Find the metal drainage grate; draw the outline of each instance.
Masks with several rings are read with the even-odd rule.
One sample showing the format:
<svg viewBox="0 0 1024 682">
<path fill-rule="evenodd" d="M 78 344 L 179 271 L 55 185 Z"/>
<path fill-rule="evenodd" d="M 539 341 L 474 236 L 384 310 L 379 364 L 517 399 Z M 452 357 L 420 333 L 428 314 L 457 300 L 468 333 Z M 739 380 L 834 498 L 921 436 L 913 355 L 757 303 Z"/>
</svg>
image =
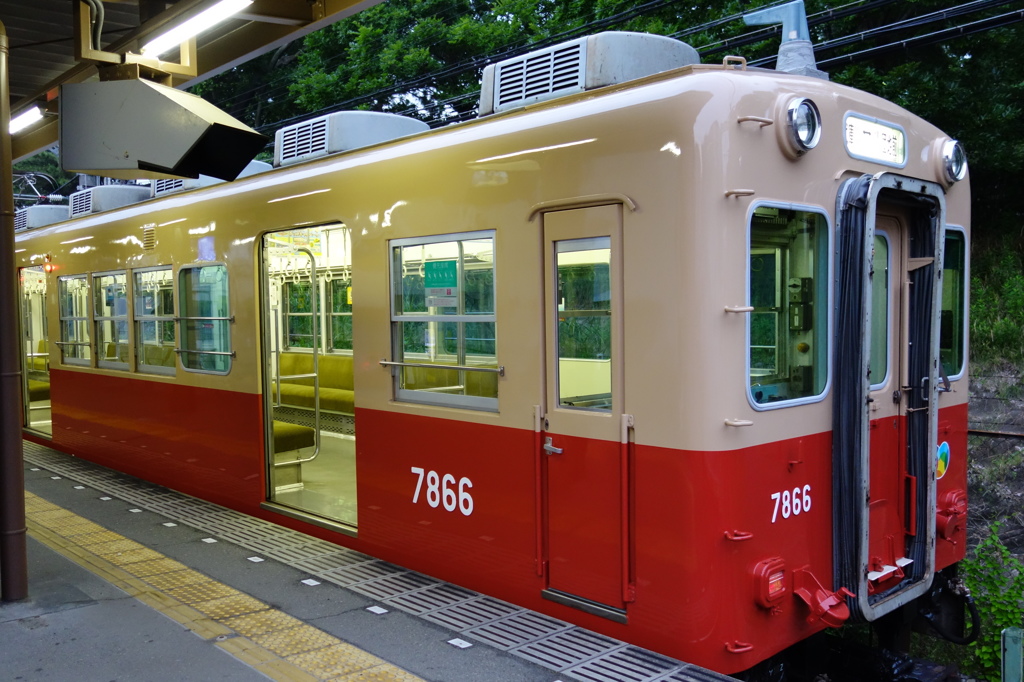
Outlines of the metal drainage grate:
<svg viewBox="0 0 1024 682">
<path fill-rule="evenodd" d="M 340 549 L 335 546 L 335 552 L 295 562 L 292 566 L 316 575 L 322 576 L 331 571 L 358 564 L 374 561 L 371 557 L 359 553 L 348 551 L 336 551 Z"/>
<path fill-rule="evenodd" d="M 373 598 L 381 600 L 401 595 L 427 587 L 439 585 L 438 581 L 421 574 L 413 572 L 404 572 L 382 577 L 377 579 L 350 585 L 349 589 Z"/>
<path fill-rule="evenodd" d="M 461 632 L 499 619 L 522 609 L 519 607 L 488 597 L 481 598 L 454 604 L 436 611 L 423 614 L 423 618 L 456 630 Z"/>
<path fill-rule="evenodd" d="M 358 583 L 378 579 L 386 576 L 404 572 L 398 567 L 379 560 L 375 560 L 337 569 L 323 572 L 322 577 L 344 587 L 349 587 Z"/>
<path fill-rule="evenodd" d="M 533 612 L 523 611 L 495 622 L 468 630 L 465 634 L 503 650 L 508 650 L 570 628 L 570 624 Z"/>
<path fill-rule="evenodd" d="M 627 646 L 621 642 L 576 627 L 541 640 L 512 649 L 510 653 L 553 670 L 562 671 L 596 657 Z"/>
<path fill-rule="evenodd" d="M 425 588 L 385 598 L 385 602 L 407 612 L 420 615 L 456 604 L 477 597 L 477 593 L 457 586 L 436 582 Z"/>
<path fill-rule="evenodd" d="M 735 682 L 735 678 L 724 675 L 692 665 L 684 665 L 683 667 L 662 678 L 658 678 L 658 682 Z"/>
<path fill-rule="evenodd" d="M 630 647 L 616 650 L 564 671 L 566 675 L 588 682 L 652 682 L 668 672 L 676 670 L 679 666 L 678 662 L 639 648 Z"/>
</svg>

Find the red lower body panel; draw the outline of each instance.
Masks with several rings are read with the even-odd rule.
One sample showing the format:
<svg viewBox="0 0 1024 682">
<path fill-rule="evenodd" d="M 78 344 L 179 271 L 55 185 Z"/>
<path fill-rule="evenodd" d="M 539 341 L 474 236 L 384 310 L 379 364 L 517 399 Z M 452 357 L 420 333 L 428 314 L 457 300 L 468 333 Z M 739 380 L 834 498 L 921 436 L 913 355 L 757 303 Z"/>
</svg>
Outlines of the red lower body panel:
<svg viewBox="0 0 1024 682">
<path fill-rule="evenodd" d="M 124 377 L 53 370 L 53 444 L 60 449 L 156 483 L 326 538 L 402 565 L 686 661 L 727 673 L 743 670 L 825 627 L 795 595 L 794 572 L 810 576 L 832 591 L 832 557 L 831 436 L 828 432 L 752 448 L 721 452 L 688 451 L 639 445 L 630 446 L 626 465 L 601 467 L 607 473 L 591 479 L 586 467 L 574 472 L 579 489 L 553 484 L 533 431 L 357 408 L 358 540 L 261 509 L 266 489 L 261 396 L 176 386 Z M 632 585 L 636 598 L 625 606 L 626 625 L 543 599 L 544 589 L 587 592 L 593 577 L 601 580 L 597 600 L 615 601 L 608 585 Z M 938 491 L 965 486 L 965 409 L 952 408 L 941 413 L 953 455 Z M 558 555 L 579 562 L 597 555 L 593 574 L 581 583 L 560 582 L 558 569 L 544 564 Z M 756 570 L 766 562 L 784 566 L 782 589 L 769 604 L 762 597 L 768 588 Z M 963 556 L 963 543 L 939 541 L 939 567 Z M 628 515 L 624 529 L 595 528 L 575 505 L 588 504 L 605 526 Z M 597 536 L 608 548 L 591 546 Z"/>
</svg>

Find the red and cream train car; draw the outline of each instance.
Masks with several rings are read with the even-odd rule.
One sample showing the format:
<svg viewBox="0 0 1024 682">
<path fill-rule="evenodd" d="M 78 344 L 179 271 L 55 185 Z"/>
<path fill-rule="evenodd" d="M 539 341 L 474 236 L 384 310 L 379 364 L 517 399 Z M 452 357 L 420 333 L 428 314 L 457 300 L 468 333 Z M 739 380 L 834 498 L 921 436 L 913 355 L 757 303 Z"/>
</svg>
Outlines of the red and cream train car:
<svg viewBox="0 0 1024 682">
<path fill-rule="evenodd" d="M 888 101 L 809 75 L 748 68 L 740 58 L 706 66 L 682 43 L 637 34 L 600 34 L 499 64 L 486 72 L 481 119 L 429 132 L 383 113 L 324 117 L 279 133 L 275 170 L 18 233 L 16 246 L 25 306 L 26 437 L 127 473 L 258 516 L 720 672 L 744 671 L 831 625 L 885 619 L 925 602 L 965 554 L 967 373 L 965 341 L 969 192 L 962 149 L 941 131 Z M 633 61 L 612 69 L 623 50 Z"/>
</svg>

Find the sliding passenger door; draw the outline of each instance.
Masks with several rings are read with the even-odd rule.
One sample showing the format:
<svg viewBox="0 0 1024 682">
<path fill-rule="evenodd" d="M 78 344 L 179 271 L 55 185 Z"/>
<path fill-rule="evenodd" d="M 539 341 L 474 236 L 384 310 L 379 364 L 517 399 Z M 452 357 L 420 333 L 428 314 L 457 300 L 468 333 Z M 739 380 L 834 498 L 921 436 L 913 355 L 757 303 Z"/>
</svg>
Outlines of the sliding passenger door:
<svg viewBox="0 0 1024 682">
<path fill-rule="evenodd" d="M 348 228 L 343 223 L 271 233 L 263 236 L 261 254 L 262 268 L 265 400 L 268 482 L 268 500 L 280 512 L 308 516 L 354 528 L 357 521 L 355 447 L 351 241 Z"/>
<path fill-rule="evenodd" d="M 544 286 L 546 394 L 541 437 L 542 456 L 546 464 L 547 598 L 618 620 L 624 620 L 624 583 L 628 578 L 626 526 L 628 503 L 626 486 L 623 399 L 623 323 L 621 206 L 613 205 L 590 208 L 549 212 L 543 217 L 545 281 Z"/>
<path fill-rule="evenodd" d="M 22 326 L 23 384 L 24 423 L 27 428 L 52 436 L 52 428 L 50 402 L 49 351 L 46 308 L 46 273 L 41 265 L 21 269 L 20 274 Z"/>
</svg>

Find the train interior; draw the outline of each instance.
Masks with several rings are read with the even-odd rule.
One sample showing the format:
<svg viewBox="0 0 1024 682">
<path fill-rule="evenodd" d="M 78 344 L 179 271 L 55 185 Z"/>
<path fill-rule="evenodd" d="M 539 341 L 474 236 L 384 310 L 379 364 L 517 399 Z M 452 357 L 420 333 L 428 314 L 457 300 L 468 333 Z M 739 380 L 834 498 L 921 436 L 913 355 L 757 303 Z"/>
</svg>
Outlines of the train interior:
<svg viewBox="0 0 1024 682">
<path fill-rule="evenodd" d="M 262 246 L 264 337 L 267 422 L 270 426 L 268 465 L 270 486 L 269 499 L 274 503 L 351 527 L 357 524 L 352 323 L 351 241 L 348 229 L 342 223 L 320 227 L 285 231 L 265 235 Z"/>
<path fill-rule="evenodd" d="M 25 413 L 25 424 L 31 429 L 47 435 L 52 435 L 52 426 L 50 406 L 49 343 L 47 336 L 46 303 L 46 276 L 43 266 L 23 268 L 20 272 L 21 301 L 23 320 L 22 354 L 24 383 L 23 402 Z"/>
</svg>

